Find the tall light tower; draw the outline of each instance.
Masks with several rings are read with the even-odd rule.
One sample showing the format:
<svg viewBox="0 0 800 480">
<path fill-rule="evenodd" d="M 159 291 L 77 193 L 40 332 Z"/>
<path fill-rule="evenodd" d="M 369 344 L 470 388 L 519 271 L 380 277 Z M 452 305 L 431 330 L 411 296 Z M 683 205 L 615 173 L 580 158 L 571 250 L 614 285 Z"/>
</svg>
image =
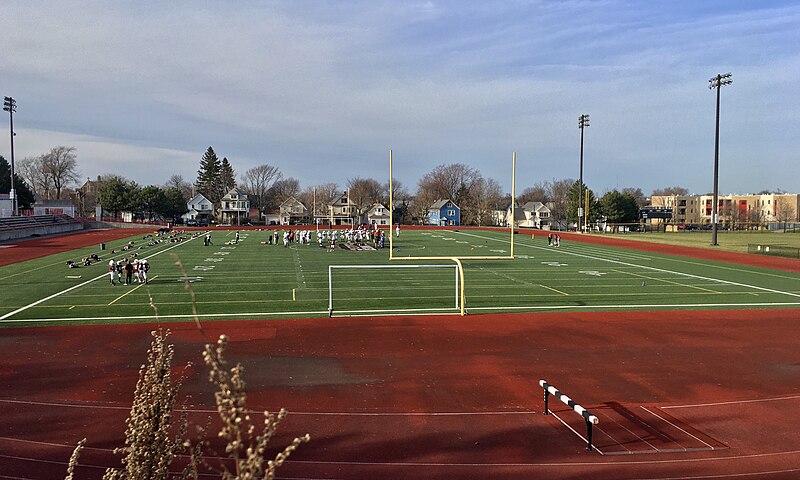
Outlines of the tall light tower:
<svg viewBox="0 0 800 480">
<path fill-rule="evenodd" d="M 580 143 L 580 162 L 579 185 L 578 212 L 578 231 L 583 231 L 588 225 L 588 220 L 584 211 L 583 204 L 583 154 L 584 132 L 584 128 L 589 126 L 589 114 L 584 114 L 579 116 L 579 123 L 578 125 L 581 132 Z M 581 227 L 581 218 L 584 217 L 584 227 Z"/>
<path fill-rule="evenodd" d="M 720 110 L 720 93 L 721 87 L 732 83 L 731 72 L 724 74 L 719 74 L 709 80 L 709 89 L 716 89 L 716 118 L 715 141 L 714 171 L 713 186 L 712 224 L 712 240 L 711 244 L 714 246 L 718 245 L 717 240 L 719 217 L 718 184 L 719 152 L 719 132 Z"/>
<path fill-rule="evenodd" d="M 10 191 L 10 198 L 12 205 L 12 216 L 18 216 L 18 203 L 16 197 L 14 178 L 15 174 L 14 149 L 14 137 L 15 135 L 13 127 L 13 115 L 16 111 L 16 101 L 11 97 L 5 95 L 3 106 L 4 104 L 3 110 L 9 112 L 10 122 L 11 156 L 10 167 L 11 172 Z"/>
</svg>

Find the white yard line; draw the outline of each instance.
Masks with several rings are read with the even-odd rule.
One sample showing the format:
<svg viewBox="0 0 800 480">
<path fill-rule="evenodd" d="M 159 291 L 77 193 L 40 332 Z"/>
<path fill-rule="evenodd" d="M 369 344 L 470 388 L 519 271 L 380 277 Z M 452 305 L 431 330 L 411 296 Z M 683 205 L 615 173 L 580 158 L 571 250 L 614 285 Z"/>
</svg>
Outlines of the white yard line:
<svg viewBox="0 0 800 480">
<path fill-rule="evenodd" d="M 92 282 L 104 278 L 108 278 L 108 272 L 103 273 L 103 274 L 79 284 L 66 289 L 39 300 L 8 313 L 0 317 L 0 321 L 8 321 L 9 318 L 19 313 L 64 294 L 87 285 Z M 199 237 L 194 237 L 179 243 L 144 258 L 148 259 L 156 256 L 168 251 L 181 245 L 183 245 Z M 143 317 L 147 319 L 151 317 Z"/>
</svg>

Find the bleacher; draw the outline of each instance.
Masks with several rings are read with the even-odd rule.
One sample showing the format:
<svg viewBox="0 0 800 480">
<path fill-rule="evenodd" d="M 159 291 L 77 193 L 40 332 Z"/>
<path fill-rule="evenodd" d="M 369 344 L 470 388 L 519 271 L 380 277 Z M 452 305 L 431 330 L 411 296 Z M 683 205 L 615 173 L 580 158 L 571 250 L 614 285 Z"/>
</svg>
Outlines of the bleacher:
<svg viewBox="0 0 800 480">
<path fill-rule="evenodd" d="M 47 235 L 66 232 L 83 229 L 84 227 L 82 222 L 67 215 L 28 215 L 9 217 L 0 217 L 0 241 L 3 241 L 34 236 Z"/>
</svg>

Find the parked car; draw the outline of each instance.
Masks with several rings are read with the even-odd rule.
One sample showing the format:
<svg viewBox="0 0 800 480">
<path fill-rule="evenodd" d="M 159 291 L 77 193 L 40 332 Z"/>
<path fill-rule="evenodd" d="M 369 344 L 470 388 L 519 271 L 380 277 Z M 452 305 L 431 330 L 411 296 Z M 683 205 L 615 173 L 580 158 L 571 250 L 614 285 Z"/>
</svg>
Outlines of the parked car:
<svg viewBox="0 0 800 480">
<path fill-rule="evenodd" d="M 195 219 L 187 219 L 186 224 L 188 226 L 196 226 L 198 225 L 198 221 Z"/>
</svg>

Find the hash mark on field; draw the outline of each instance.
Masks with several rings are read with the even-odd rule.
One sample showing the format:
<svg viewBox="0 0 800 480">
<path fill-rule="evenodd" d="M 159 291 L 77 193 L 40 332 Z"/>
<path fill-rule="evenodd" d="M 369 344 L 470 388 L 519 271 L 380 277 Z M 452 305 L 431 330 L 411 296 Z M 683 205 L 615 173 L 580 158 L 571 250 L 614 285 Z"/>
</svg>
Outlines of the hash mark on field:
<svg viewBox="0 0 800 480">
<path fill-rule="evenodd" d="M 555 292 L 565 296 L 569 296 L 569 294 L 556 289 L 542 284 L 540 284 L 538 285 L 544 288 Z"/>
<path fill-rule="evenodd" d="M 306 282 L 304 276 L 302 265 L 300 261 L 299 254 L 297 249 L 293 249 L 294 263 L 295 270 L 296 274 L 296 280 L 298 288 L 302 290 L 306 290 Z"/>
</svg>

